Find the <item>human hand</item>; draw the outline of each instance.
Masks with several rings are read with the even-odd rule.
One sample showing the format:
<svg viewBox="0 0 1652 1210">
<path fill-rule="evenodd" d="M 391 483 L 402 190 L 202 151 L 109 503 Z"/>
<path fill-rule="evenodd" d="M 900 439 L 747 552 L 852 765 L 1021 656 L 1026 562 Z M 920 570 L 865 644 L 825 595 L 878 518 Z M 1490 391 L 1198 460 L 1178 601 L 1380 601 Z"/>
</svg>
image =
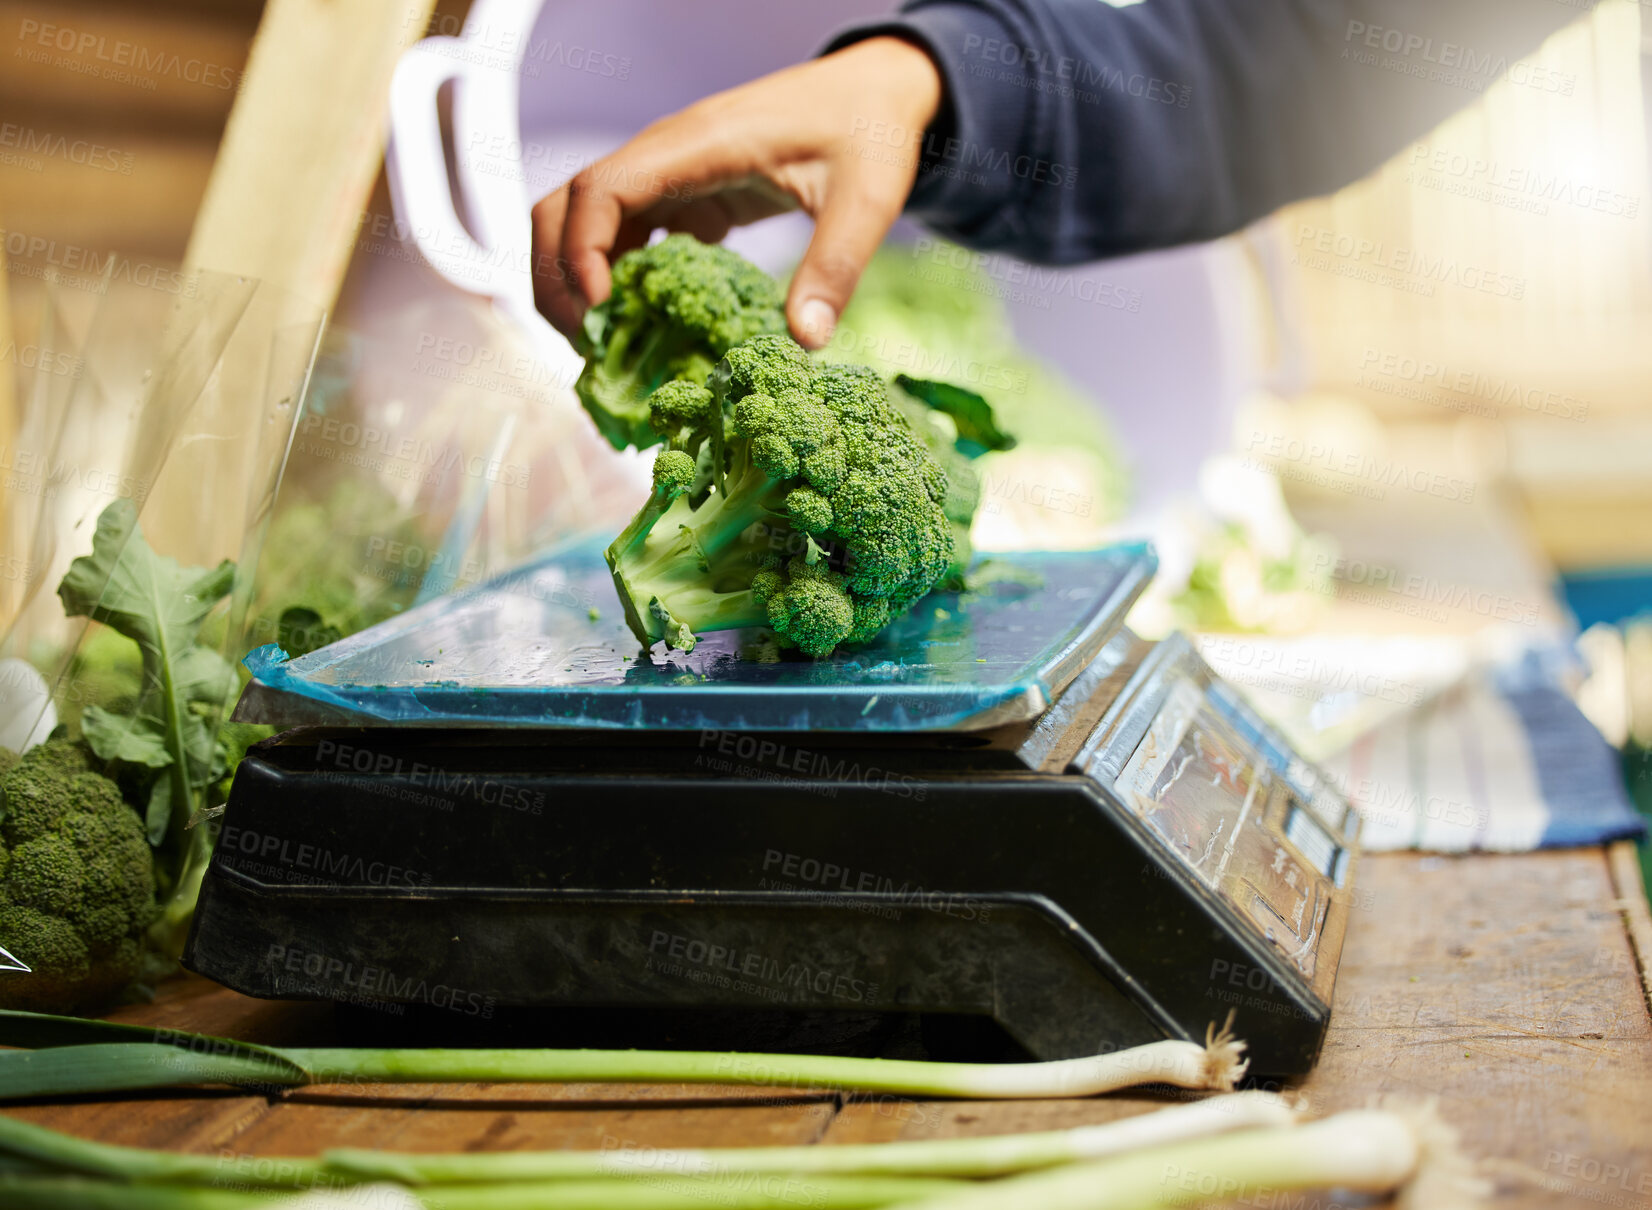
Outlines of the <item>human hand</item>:
<svg viewBox="0 0 1652 1210">
<path fill-rule="evenodd" d="M 587 167 L 532 208 L 535 307 L 566 335 L 575 332 L 584 309 L 608 297 L 612 259 L 644 244 L 656 228 L 688 232 L 706 242 L 719 242 L 732 227 L 798 208 L 815 218 L 814 236 L 791 282 L 785 311 L 794 336 L 808 348 L 825 345 L 864 268 L 903 207 L 915 181 L 922 135 L 938 111 L 943 90 L 938 70 L 925 51 L 897 37 L 875 37 L 710 97 L 650 125 L 617 151 Z"/>
</svg>

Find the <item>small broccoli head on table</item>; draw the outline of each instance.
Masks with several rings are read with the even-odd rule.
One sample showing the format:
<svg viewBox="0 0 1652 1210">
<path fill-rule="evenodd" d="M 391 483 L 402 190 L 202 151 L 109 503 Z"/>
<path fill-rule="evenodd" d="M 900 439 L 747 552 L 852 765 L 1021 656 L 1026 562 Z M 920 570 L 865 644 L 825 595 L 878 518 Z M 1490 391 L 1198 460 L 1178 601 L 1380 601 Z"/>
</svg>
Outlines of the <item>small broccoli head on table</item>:
<svg viewBox="0 0 1652 1210">
<path fill-rule="evenodd" d="M 731 348 L 702 385 L 686 378 L 665 384 L 650 398 L 650 426 L 665 446 L 657 456 L 651 497 L 606 553 L 629 625 L 641 642 L 691 650 L 700 633 L 767 625 L 784 644 L 816 658 L 831 654 L 839 644 L 868 640 L 938 585 L 954 563 L 954 530 L 944 506 L 949 482 L 941 465 L 890 399 L 885 381 L 869 368 L 816 362 L 786 335 L 759 335 Z"/>
<path fill-rule="evenodd" d="M 99 1004 L 138 978 L 144 963 L 144 933 L 157 914 L 152 857 L 140 820 L 112 781 L 92 770 L 81 745 L 61 737 L 32 748 L 0 776 L 0 944 L 31 969 L 0 971 L 0 1007 L 59 1012 Z"/>
</svg>

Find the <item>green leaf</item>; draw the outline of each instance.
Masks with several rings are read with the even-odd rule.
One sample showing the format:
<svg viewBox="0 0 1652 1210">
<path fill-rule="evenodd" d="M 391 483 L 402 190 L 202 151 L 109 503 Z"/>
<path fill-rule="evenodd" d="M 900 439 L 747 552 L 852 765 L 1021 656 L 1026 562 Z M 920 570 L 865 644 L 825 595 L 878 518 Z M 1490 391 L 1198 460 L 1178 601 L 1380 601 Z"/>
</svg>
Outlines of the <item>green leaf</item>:
<svg viewBox="0 0 1652 1210">
<path fill-rule="evenodd" d="M 215 712 L 240 689 L 238 679 L 232 665 L 214 649 L 201 646 L 190 646 L 175 658 L 173 665 L 173 680 L 176 692 L 186 702 L 208 706 Z"/>
<path fill-rule="evenodd" d="M 33 1049 L 87 1044 L 97 1042 L 158 1042 L 164 1040 L 185 1044 L 204 1036 L 89 1018 L 0 1008 L 0 1046 Z"/>
<path fill-rule="evenodd" d="M 87 706 L 82 710 L 81 721 L 82 733 L 97 756 L 106 761 L 119 761 L 159 769 L 172 763 L 173 758 L 166 745 L 164 720 L 157 716 L 142 714 L 129 715 L 113 712 L 97 706 Z"/>
<path fill-rule="evenodd" d="M 221 775 L 223 764 L 216 743 L 216 716 L 238 683 L 233 670 L 219 654 L 196 643 L 202 622 L 234 585 L 235 565 L 226 559 L 213 569 L 190 568 L 150 550 L 139 528 L 135 502 L 121 497 L 105 508 L 96 525 L 91 555 L 74 559 L 57 590 L 68 616 L 89 616 L 137 643 L 142 657 L 143 688 L 132 714 L 126 718 L 91 708 L 83 712 L 83 727 L 99 756 L 166 770 L 160 779 L 171 784 L 151 789 L 146 814 L 152 844 L 158 845 L 175 817 L 192 815 L 195 797 Z"/>
<path fill-rule="evenodd" d="M 147 545 L 138 526 L 136 505 L 129 498 L 114 500 L 99 517 L 93 540 L 93 554 L 75 559 L 57 590 L 68 616 L 88 616 L 137 641 L 147 658 L 174 659 L 193 644 L 201 622 L 234 585 L 234 563 L 226 559 L 213 569 L 183 567 L 173 559 L 155 554 Z"/>
<path fill-rule="evenodd" d="M 310 1081 L 302 1068 L 274 1052 L 256 1053 L 260 1048 L 244 1047 L 238 1043 L 227 1043 L 231 1050 L 199 1052 L 172 1045 L 137 1045 L 121 1042 L 0 1052 L 0 1100 L 135 1090 L 212 1083 L 300 1086 Z"/>
<path fill-rule="evenodd" d="M 151 787 L 145 810 L 145 828 L 148 841 L 152 847 L 159 845 L 166 835 L 172 812 L 172 782 L 170 778 L 161 777 L 156 779 Z"/>
<path fill-rule="evenodd" d="M 229 789 L 234 775 L 250 746 L 275 735 L 277 728 L 262 724 L 227 722 L 219 728 L 218 743 L 224 774 L 219 790 L 220 796 L 227 800 Z"/>
<path fill-rule="evenodd" d="M 989 451 L 1000 451 L 1015 448 L 1016 439 L 999 428 L 991 404 L 980 394 L 949 383 L 920 379 L 901 374 L 896 376 L 896 382 L 905 392 L 933 409 L 950 417 L 954 422 L 957 433 L 955 444 L 960 453 L 972 458 Z"/>
<path fill-rule="evenodd" d="M 0 1010 L 0 1045 L 25 1049 L 0 1050 L 0 1100 L 174 1086 L 195 1083 L 269 1084 L 295 1086 L 310 1082 L 309 1072 L 281 1051 L 224 1037 L 19 1010 Z"/>
</svg>

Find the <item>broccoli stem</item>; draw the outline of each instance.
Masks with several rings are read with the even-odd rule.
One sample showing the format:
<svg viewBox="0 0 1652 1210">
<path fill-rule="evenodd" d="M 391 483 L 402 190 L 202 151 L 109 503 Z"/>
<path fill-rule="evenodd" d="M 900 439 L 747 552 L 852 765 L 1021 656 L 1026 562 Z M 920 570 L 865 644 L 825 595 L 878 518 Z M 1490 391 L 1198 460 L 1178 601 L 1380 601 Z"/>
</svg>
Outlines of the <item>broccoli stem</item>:
<svg viewBox="0 0 1652 1210">
<path fill-rule="evenodd" d="M 692 343 L 676 332 L 656 322 L 638 320 L 617 326 L 610 340 L 603 368 L 616 395 L 620 390 L 628 412 L 640 412 L 643 423 L 647 421 L 647 397 L 668 378 L 668 368 L 674 360 L 692 349 Z M 642 343 L 633 352 L 633 345 L 640 331 L 643 335 Z"/>
<path fill-rule="evenodd" d="M 751 579 L 761 567 L 761 551 L 743 539 L 754 524 L 782 516 L 775 498 L 777 482 L 748 464 L 726 482 L 726 491 L 713 493 L 696 509 L 679 493 L 657 488 L 637 516 L 608 549 L 607 557 L 631 630 L 646 647 L 663 640 L 690 651 L 699 632 L 767 625 L 767 610 L 750 594 Z"/>
<path fill-rule="evenodd" d="M 197 903 L 200 888 L 211 857 L 211 847 L 206 827 L 199 826 L 184 835 L 185 854 L 175 882 L 164 895 L 160 914 L 148 928 L 148 937 L 156 952 L 175 959 L 182 953 Z"/>
<path fill-rule="evenodd" d="M 608 335 L 600 372 L 581 389 L 587 408 L 601 433 L 617 449 L 650 444 L 646 398 L 658 385 L 663 373 L 659 356 L 665 337 L 660 329 L 642 320 L 614 323 Z M 640 351 L 632 352 L 640 337 Z"/>
</svg>

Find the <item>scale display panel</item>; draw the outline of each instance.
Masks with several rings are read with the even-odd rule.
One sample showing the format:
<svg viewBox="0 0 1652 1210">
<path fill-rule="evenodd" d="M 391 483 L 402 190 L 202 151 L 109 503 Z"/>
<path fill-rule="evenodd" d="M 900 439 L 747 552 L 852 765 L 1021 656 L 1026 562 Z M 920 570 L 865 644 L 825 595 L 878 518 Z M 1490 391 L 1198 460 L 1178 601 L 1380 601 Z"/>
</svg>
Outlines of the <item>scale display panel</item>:
<svg viewBox="0 0 1652 1210">
<path fill-rule="evenodd" d="M 1099 726 L 1078 762 L 1081 769 L 1107 788 L 1177 863 L 1259 932 L 1324 1003 L 1329 1004 L 1341 923 L 1329 963 L 1320 963 L 1334 902 L 1345 885 L 1358 831 L 1358 818 L 1324 778 L 1291 752 L 1230 686 L 1216 679 L 1179 634 L 1159 646 Z"/>
</svg>

